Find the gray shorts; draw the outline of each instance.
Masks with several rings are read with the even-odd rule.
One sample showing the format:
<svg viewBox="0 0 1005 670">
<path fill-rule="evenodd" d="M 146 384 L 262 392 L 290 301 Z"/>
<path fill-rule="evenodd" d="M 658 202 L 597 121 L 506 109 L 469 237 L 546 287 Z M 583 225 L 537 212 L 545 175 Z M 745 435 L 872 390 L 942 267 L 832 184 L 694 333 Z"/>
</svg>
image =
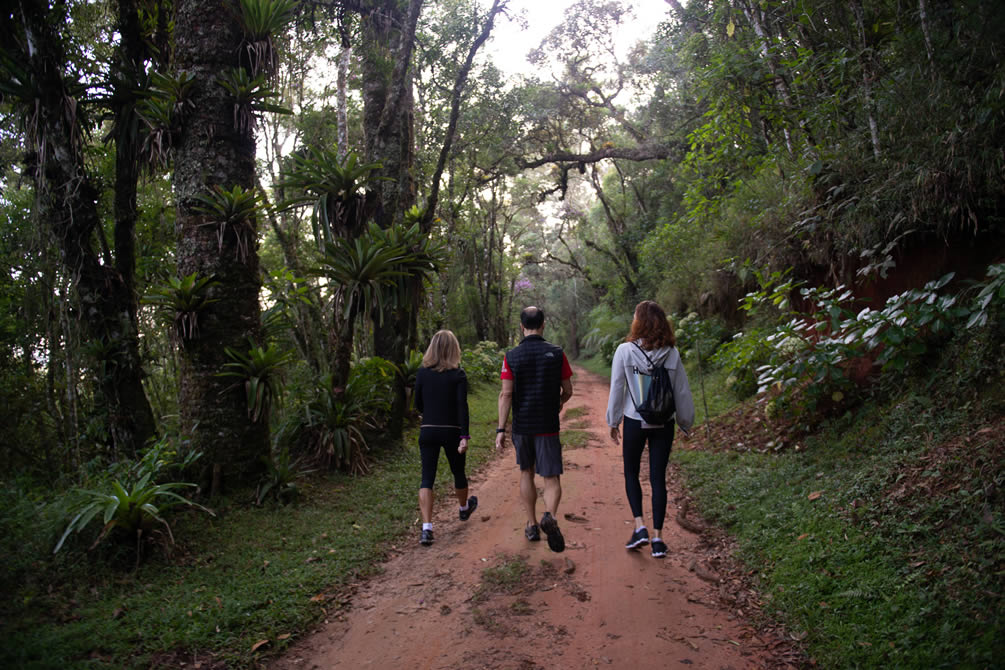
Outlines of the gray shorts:
<svg viewBox="0 0 1005 670">
<path fill-rule="evenodd" d="M 517 463 L 521 470 L 535 468 L 538 475 L 545 477 L 559 476 L 563 473 L 563 469 L 560 439 L 558 435 L 529 435 L 512 433 L 512 439 L 516 453 Z"/>
</svg>

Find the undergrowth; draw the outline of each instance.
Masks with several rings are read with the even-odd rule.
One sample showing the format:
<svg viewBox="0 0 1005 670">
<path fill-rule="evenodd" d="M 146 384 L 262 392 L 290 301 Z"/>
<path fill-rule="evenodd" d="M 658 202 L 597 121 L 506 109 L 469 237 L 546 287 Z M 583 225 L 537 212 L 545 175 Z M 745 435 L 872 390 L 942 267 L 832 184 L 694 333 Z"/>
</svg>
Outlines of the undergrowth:
<svg viewBox="0 0 1005 670">
<path fill-rule="evenodd" d="M 1002 576 L 1005 565 L 1005 473 L 1002 467 L 1005 398 L 1000 334 L 986 333 L 951 343 L 941 355 L 905 374 L 890 376 L 871 399 L 854 412 L 831 420 L 805 439 L 803 451 L 674 451 L 703 515 L 736 536 L 743 562 L 754 574 L 765 599 L 764 613 L 782 622 L 805 644 L 808 655 L 821 667 L 990 668 L 1003 656 Z"/>
<path fill-rule="evenodd" d="M 384 457 L 365 478 L 339 474 L 316 475 L 302 482 L 298 504 L 254 506 L 252 491 L 216 506 L 217 518 L 194 514 L 178 517 L 173 526 L 177 543 L 171 555 L 155 555 L 134 571 L 130 561 L 109 562 L 109 554 L 48 555 L 54 542 L 53 529 L 40 526 L 35 535 L 26 520 L 45 508 L 7 491 L 1 520 L 4 527 L 16 528 L 19 548 L 4 540 L 3 549 L 15 556 L 20 575 L 32 575 L 15 586 L 7 573 L 4 584 L 12 585 L 0 610 L 4 643 L 0 648 L 0 668 L 146 668 L 175 667 L 198 659 L 206 667 L 249 668 L 267 655 L 282 651 L 313 624 L 343 605 L 354 581 L 377 572 L 383 559 L 403 543 L 417 542 L 419 465 L 416 431 L 406 434 L 401 449 L 383 449 Z M 468 452 L 468 474 L 493 457 L 497 387 L 476 387 L 470 397 L 472 442 Z M 445 459 L 441 459 L 436 491 L 438 501 L 452 501 L 452 481 Z"/>
</svg>

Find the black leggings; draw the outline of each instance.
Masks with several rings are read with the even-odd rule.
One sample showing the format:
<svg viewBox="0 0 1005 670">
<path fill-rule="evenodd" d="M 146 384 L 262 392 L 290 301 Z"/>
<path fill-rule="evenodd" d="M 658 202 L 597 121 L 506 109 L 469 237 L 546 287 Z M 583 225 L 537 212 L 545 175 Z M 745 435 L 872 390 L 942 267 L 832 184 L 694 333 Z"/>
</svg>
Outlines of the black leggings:
<svg viewBox="0 0 1005 670">
<path fill-rule="evenodd" d="M 442 446 L 454 478 L 454 489 L 465 489 L 469 486 L 465 473 L 466 454 L 458 452 L 460 437 L 460 428 L 450 428 L 424 427 L 420 429 L 419 440 L 421 467 L 421 481 L 420 488 L 433 488 L 437 472 L 439 452 Z"/>
<path fill-rule="evenodd" d="M 642 429 L 640 421 L 625 416 L 623 428 L 623 454 L 625 486 L 633 517 L 642 517 L 642 488 L 640 484 L 640 472 L 642 455 L 647 439 L 649 444 L 649 473 L 652 492 L 652 506 L 653 528 L 658 531 L 663 528 L 667 505 L 666 473 L 674 435 L 674 427 L 672 423 L 662 428 Z"/>
</svg>

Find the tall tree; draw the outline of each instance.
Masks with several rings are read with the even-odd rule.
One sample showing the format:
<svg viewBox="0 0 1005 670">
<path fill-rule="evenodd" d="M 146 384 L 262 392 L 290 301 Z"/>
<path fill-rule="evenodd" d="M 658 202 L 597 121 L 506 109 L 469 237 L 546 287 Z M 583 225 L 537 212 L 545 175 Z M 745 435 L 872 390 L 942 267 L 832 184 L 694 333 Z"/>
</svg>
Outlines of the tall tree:
<svg viewBox="0 0 1005 670">
<path fill-rule="evenodd" d="M 173 177 L 177 206 L 176 228 L 178 273 L 184 277 L 194 274 L 201 278 L 212 278 L 208 305 L 198 314 L 198 334 L 182 340 L 179 399 L 182 429 L 211 468 L 211 493 L 216 494 L 226 480 L 240 480 L 252 472 L 267 449 L 268 419 L 252 420 L 242 384 L 234 384 L 232 378 L 219 376 L 228 362 L 227 348 L 245 352 L 260 330 L 259 277 L 256 210 L 245 194 L 255 192 L 255 148 L 252 91 L 262 91 L 261 63 L 270 63 L 245 35 L 252 36 L 236 3 L 227 3 L 225 12 L 215 3 L 198 0 L 178 0 L 175 24 L 175 70 L 192 79 L 190 110 L 182 120 Z M 259 5 L 273 5 L 269 0 L 260 0 Z"/>
<path fill-rule="evenodd" d="M 69 75 L 65 41 L 56 27 L 66 25 L 65 6 L 61 2 L 54 7 L 38 0 L 21 0 L 18 4 L 20 26 L 4 33 L 18 36 L 16 47 L 7 51 L 4 91 L 19 105 L 30 146 L 27 158 L 36 187 L 39 216 L 59 249 L 63 267 L 71 278 L 77 298 L 80 318 L 96 359 L 94 373 L 107 413 L 108 431 L 118 454 L 131 457 L 155 432 L 154 419 L 143 388 L 136 316 L 136 299 L 133 291 L 136 161 L 129 137 L 118 141 L 118 171 L 116 193 L 115 258 L 105 241 L 98 201 L 101 192 L 85 161 L 88 115 L 91 111 L 85 87 Z M 118 71 L 120 76 L 137 55 L 131 41 L 139 38 L 137 26 L 131 22 L 126 9 L 120 16 L 121 47 Z M 122 115 L 129 103 L 124 101 L 117 111 Z M 104 259 L 95 248 L 95 243 L 102 245 Z"/>
</svg>

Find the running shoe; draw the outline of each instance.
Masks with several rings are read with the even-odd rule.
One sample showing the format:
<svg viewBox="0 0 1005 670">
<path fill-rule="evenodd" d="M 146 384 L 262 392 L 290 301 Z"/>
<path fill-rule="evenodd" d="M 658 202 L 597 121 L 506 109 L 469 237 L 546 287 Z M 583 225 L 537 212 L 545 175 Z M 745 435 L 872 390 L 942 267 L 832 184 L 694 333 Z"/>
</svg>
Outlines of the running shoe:
<svg viewBox="0 0 1005 670">
<path fill-rule="evenodd" d="M 641 528 L 634 531 L 630 539 L 625 546 L 627 550 L 633 550 L 645 545 L 649 544 L 649 536 L 646 528 Z"/>
<path fill-rule="evenodd" d="M 478 503 L 478 500 L 476 496 L 469 496 L 467 500 L 467 509 L 463 509 L 459 510 L 459 516 L 460 520 L 464 521 L 468 520 L 477 507 Z"/>
<path fill-rule="evenodd" d="M 528 540 L 533 542 L 540 541 L 540 527 L 536 524 L 532 524 L 525 527 L 525 535 Z"/>
<path fill-rule="evenodd" d="M 422 529 L 420 537 L 420 544 L 427 546 L 431 545 L 434 541 L 433 532 L 431 529 Z"/>
<path fill-rule="evenodd" d="M 540 526 L 546 535 L 549 548 L 556 553 L 564 551 L 565 547 L 565 541 L 556 521 L 549 512 L 545 512 L 541 519 Z"/>
<path fill-rule="evenodd" d="M 655 558 L 662 558 L 666 556 L 668 548 L 666 544 L 662 540 L 657 538 L 653 540 L 651 544 L 652 556 Z"/>
</svg>

